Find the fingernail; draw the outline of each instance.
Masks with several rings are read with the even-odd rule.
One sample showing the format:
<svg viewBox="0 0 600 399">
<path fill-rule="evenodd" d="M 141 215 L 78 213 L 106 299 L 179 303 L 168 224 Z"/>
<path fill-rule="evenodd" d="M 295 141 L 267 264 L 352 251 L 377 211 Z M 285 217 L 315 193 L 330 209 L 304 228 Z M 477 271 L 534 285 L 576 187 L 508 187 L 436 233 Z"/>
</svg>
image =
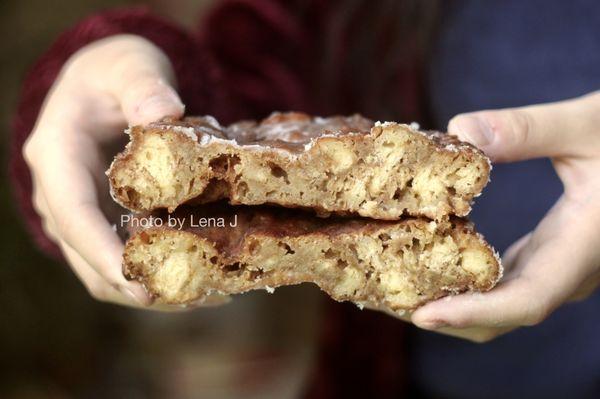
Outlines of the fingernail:
<svg viewBox="0 0 600 399">
<path fill-rule="evenodd" d="M 176 114 L 183 112 L 183 105 L 176 95 L 166 94 L 168 95 L 160 95 L 152 96 L 146 99 L 140 104 L 139 109 L 140 114 L 146 115 L 154 119 L 159 119 L 166 116 L 180 116 Z"/>
<path fill-rule="evenodd" d="M 199 300 L 191 304 L 192 306 L 201 307 L 205 307 L 220 306 L 228 303 L 232 301 L 231 297 L 227 295 L 217 294 L 212 294 L 207 297 Z"/>
<path fill-rule="evenodd" d="M 135 303 L 137 304 L 144 305 L 144 304 L 130 289 L 121 286 L 119 289 L 120 292 Z"/>
<path fill-rule="evenodd" d="M 456 130 L 469 142 L 477 146 L 485 146 L 490 144 L 494 138 L 494 134 L 492 129 L 488 122 L 484 118 L 476 116 L 462 116 L 456 122 Z"/>
<path fill-rule="evenodd" d="M 419 323 L 419 327 L 420 327 L 427 330 L 436 330 L 442 328 L 447 327 L 450 325 L 448 323 L 442 320 L 430 320 Z"/>
<path fill-rule="evenodd" d="M 207 299 L 206 304 L 208 306 L 218 306 L 226 304 L 231 302 L 232 298 L 231 297 L 227 295 L 217 294 L 213 294 Z"/>
</svg>

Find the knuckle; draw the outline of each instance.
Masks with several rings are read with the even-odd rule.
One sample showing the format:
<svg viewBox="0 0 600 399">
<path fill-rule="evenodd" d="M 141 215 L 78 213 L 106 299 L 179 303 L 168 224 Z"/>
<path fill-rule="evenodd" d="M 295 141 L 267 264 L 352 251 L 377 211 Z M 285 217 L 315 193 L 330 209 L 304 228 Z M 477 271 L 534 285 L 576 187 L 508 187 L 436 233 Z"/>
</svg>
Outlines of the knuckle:
<svg viewBox="0 0 600 399">
<path fill-rule="evenodd" d="M 42 193 L 40 188 L 34 180 L 33 185 L 33 199 L 32 204 L 35 211 L 46 219 L 48 216 L 47 208 L 45 205 L 45 201 Z"/>
<path fill-rule="evenodd" d="M 33 132 L 25 142 L 22 148 L 22 155 L 29 167 L 32 167 L 35 159 L 38 152 L 38 142 L 37 135 Z"/>
<path fill-rule="evenodd" d="M 32 206 L 38 215 L 41 215 L 43 211 L 42 203 L 40 197 L 41 196 L 37 193 L 36 192 L 33 196 Z"/>
<path fill-rule="evenodd" d="M 63 238 L 67 243 L 72 244 L 74 235 L 78 231 L 75 219 L 68 217 L 62 216 L 64 217 L 59 218 L 55 221 L 56 223 L 56 230 L 59 236 Z"/>
<path fill-rule="evenodd" d="M 53 242 L 57 242 L 57 237 L 53 227 L 52 223 L 48 221 L 48 218 L 43 218 L 42 225 L 43 230 L 47 237 L 50 238 Z"/>
<path fill-rule="evenodd" d="M 533 128 L 532 124 L 533 124 L 530 114 L 522 110 L 515 110 L 510 113 L 511 118 L 511 122 L 509 125 L 509 138 L 513 143 L 520 144 L 524 144 L 529 141 L 529 137 L 531 133 Z"/>
</svg>

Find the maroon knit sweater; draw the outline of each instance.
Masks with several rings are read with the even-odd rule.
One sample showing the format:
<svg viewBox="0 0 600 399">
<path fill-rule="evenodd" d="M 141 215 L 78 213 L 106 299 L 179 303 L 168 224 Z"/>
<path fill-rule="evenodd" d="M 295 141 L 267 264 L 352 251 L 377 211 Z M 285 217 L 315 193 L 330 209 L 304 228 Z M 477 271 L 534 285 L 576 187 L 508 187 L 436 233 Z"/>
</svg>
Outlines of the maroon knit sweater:
<svg viewBox="0 0 600 399">
<path fill-rule="evenodd" d="M 398 33 L 390 19 L 398 16 L 369 13 L 369 1 L 283 0 L 224 0 L 207 14 L 196 32 L 187 32 L 141 8 L 118 9 L 91 16 L 62 34 L 30 70 L 24 82 L 14 121 L 9 170 L 15 195 L 29 230 L 38 246 L 51 256 L 60 257 L 60 251 L 43 233 L 40 218 L 33 209 L 31 200 L 32 186 L 30 174 L 21 153 L 23 143 L 32 130 L 45 97 L 65 61 L 82 46 L 108 36 L 124 33 L 140 35 L 153 42 L 165 52 L 173 64 L 179 85 L 179 92 L 189 114 L 211 114 L 226 123 L 242 118 L 260 118 L 274 110 L 294 110 L 322 114 L 363 112 L 372 118 L 417 119 L 417 65 L 412 60 L 410 43 L 404 43 L 400 58 L 394 38 Z M 374 312 L 357 310 L 354 306 L 330 303 L 323 325 L 320 357 L 306 392 L 308 398 L 352 398 L 357 397 L 398 398 L 402 393 L 405 380 L 403 362 L 403 327 L 401 322 Z"/>
</svg>

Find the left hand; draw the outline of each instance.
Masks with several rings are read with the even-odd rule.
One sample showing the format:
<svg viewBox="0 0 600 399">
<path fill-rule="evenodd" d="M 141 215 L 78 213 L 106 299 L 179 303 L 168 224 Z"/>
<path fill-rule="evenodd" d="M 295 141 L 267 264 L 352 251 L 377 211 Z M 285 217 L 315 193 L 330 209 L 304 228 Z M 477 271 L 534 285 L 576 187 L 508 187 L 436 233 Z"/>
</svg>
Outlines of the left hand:
<svg viewBox="0 0 600 399">
<path fill-rule="evenodd" d="M 593 293 L 600 284 L 600 91 L 572 100 L 520 108 L 475 112 L 456 116 L 449 123 L 448 132 L 479 147 L 495 162 L 508 162 L 549 156 L 564 187 L 564 193 L 535 229 L 514 243 L 504 254 L 503 261 L 505 276 L 496 288 L 486 293 L 464 294 L 435 301 L 416 310 L 411 316 L 411 321 L 419 327 L 468 339 L 477 342 L 485 342 L 521 326 L 532 326 L 540 323 L 557 308 L 566 303 L 584 299 Z"/>
</svg>

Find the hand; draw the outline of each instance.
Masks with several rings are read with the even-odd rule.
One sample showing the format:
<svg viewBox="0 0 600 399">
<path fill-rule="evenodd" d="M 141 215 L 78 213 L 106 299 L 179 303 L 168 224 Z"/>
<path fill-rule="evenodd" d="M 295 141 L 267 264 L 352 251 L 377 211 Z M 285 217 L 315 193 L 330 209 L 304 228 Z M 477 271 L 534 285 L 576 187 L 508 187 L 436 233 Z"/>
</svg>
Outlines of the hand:
<svg viewBox="0 0 600 399">
<path fill-rule="evenodd" d="M 464 294 L 432 302 L 416 310 L 411 316 L 411 321 L 419 327 L 465 338 L 478 342 L 483 342 L 521 326 L 531 326 L 540 323 L 555 309 L 565 303 L 586 298 L 600 286 L 600 91 L 583 97 L 561 102 L 520 108 L 478 112 L 460 115 L 449 121 L 448 132 L 481 148 L 495 162 L 508 162 L 541 157 L 550 157 L 556 171 L 564 186 L 564 193 L 535 229 L 512 245 L 504 254 L 503 261 L 505 276 L 498 286 L 489 292 L 481 294 Z"/>
<path fill-rule="evenodd" d="M 113 203 L 108 194 L 107 178 L 104 174 L 110 159 L 102 154 L 105 147 L 126 138 L 122 131 L 127 125 L 144 124 L 169 116 L 180 117 L 185 110 L 174 88 L 174 75 L 168 58 L 154 45 L 142 38 L 129 35 L 120 35 L 97 41 L 83 48 L 71 57 L 64 67 L 47 97 L 35 128 L 24 147 L 23 153 L 32 173 L 34 189 L 33 197 L 34 207 L 41 217 L 46 234 L 59 245 L 73 270 L 84 284 L 92 296 L 100 300 L 133 306 L 147 306 L 152 302 L 140 284 L 126 280 L 122 274 L 121 261 L 123 245 L 101 208 L 109 208 Z"/>
</svg>

